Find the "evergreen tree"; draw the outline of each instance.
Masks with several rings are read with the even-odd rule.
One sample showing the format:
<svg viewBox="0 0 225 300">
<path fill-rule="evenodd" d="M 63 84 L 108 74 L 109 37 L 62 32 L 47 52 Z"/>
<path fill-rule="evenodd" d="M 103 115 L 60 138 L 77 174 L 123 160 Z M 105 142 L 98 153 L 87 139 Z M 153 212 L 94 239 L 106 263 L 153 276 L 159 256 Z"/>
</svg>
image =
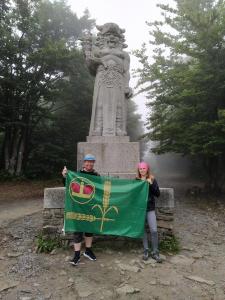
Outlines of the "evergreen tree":
<svg viewBox="0 0 225 300">
<path fill-rule="evenodd" d="M 35 130 L 31 147 L 31 151 L 26 169 L 26 175 L 31 178 L 40 177 L 54 177 L 58 175 L 65 164 L 69 169 L 76 170 L 77 144 L 78 142 L 85 141 L 89 130 L 92 104 L 93 84 L 94 80 L 90 75 L 84 61 L 83 55 L 80 51 L 74 54 L 73 60 L 68 67 L 68 76 L 66 80 L 58 82 L 58 88 L 55 97 L 55 105 L 49 117 L 44 119 Z"/>
<path fill-rule="evenodd" d="M 150 112 L 148 120 L 148 138 L 154 141 L 158 141 L 157 145 L 153 150 L 157 153 L 175 152 L 201 159 L 206 176 L 206 188 L 211 191 L 221 191 L 225 176 L 224 168 L 225 164 L 225 46 L 225 0 L 175 0 L 176 8 L 161 4 L 159 6 L 162 11 L 163 21 L 150 23 L 151 45 L 154 49 L 153 61 L 149 62 L 147 51 L 145 44 L 136 54 L 143 66 L 136 71 L 140 76 L 139 85 L 142 91 L 146 91 L 148 96 Z"/>
<path fill-rule="evenodd" d="M 88 17 L 87 13 L 80 19 L 74 14 L 63 0 L 54 2 L 47 0 L 38 0 L 32 1 L 23 0 L 19 1 L 4 1 L 1 3 L 0 10 L 1 21 L 0 26 L 0 103 L 0 140 L 2 148 L 1 155 L 1 167 L 11 174 L 21 175 L 25 169 L 31 149 L 34 133 L 37 127 L 51 118 L 51 111 L 55 109 L 57 96 L 60 91 L 60 82 L 69 74 L 70 70 L 69 66 L 75 62 L 74 57 L 80 57 L 77 47 L 78 39 L 81 35 L 83 30 L 92 28 L 94 22 Z"/>
<path fill-rule="evenodd" d="M 127 133 L 129 137 L 130 135 L 130 140 L 133 142 L 137 142 L 137 140 L 140 144 L 140 153 L 141 159 L 144 155 L 144 153 L 147 148 L 147 145 L 145 139 L 143 138 L 144 134 L 144 125 L 142 120 L 141 119 L 141 115 L 136 112 L 137 110 L 137 106 L 133 100 L 129 98 L 128 103 L 127 123 Z"/>
</svg>

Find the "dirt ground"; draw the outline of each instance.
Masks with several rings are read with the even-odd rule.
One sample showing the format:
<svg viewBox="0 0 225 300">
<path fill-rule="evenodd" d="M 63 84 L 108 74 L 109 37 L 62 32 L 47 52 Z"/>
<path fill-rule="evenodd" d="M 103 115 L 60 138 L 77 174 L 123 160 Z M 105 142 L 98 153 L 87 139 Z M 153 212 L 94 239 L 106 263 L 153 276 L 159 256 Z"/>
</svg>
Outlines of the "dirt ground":
<svg viewBox="0 0 225 300">
<path fill-rule="evenodd" d="M 35 249 L 35 238 L 42 225 L 42 199 L 22 199 L 10 201 L 2 199 L 0 203 L 0 299 L 15 300 L 74 299 L 106 299 L 193 300 L 197 299 L 212 300 L 225 300 L 225 202 L 220 199 L 199 199 L 185 196 L 183 191 L 174 184 L 176 199 L 175 232 L 180 241 L 181 247 L 180 253 L 175 255 L 168 253 L 163 255 L 164 260 L 163 264 L 157 264 L 150 259 L 145 264 L 142 260 L 142 246 L 141 241 L 130 246 L 128 242 L 112 242 L 96 241 L 93 247 L 98 260 L 94 263 L 83 257 L 79 266 L 73 267 L 68 262 L 72 254 L 72 248 L 67 250 L 61 249 L 55 251 L 51 254 L 36 254 Z"/>
</svg>

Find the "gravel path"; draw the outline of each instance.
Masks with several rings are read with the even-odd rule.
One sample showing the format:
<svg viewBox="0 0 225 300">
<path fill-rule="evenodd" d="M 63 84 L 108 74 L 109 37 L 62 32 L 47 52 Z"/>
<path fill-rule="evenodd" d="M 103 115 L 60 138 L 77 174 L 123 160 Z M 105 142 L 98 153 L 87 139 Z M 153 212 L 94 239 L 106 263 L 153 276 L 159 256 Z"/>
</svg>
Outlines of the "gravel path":
<svg viewBox="0 0 225 300">
<path fill-rule="evenodd" d="M 43 200 L 39 198 L 40 199 L 34 199 L 18 200 L 14 200 L 0 201 L 0 228 L 7 226 L 7 224 L 14 220 L 22 217 L 36 212 L 40 212 L 42 209 L 43 204 Z"/>
</svg>

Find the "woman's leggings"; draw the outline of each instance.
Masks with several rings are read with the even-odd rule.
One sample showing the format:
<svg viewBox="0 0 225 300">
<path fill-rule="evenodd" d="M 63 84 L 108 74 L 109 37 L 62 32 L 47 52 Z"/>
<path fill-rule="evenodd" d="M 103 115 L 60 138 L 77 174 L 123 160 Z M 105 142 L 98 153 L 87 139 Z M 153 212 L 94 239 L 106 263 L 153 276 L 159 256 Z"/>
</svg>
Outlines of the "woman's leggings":
<svg viewBox="0 0 225 300">
<path fill-rule="evenodd" d="M 146 215 L 147 222 L 150 230 L 151 236 L 151 241 L 152 251 L 154 252 L 158 252 L 158 241 L 157 224 L 155 210 L 151 211 L 148 211 Z M 145 228 L 144 230 L 143 243 L 144 249 L 148 249 L 149 248 L 148 245 L 149 244 L 148 240 L 148 236 Z"/>
</svg>

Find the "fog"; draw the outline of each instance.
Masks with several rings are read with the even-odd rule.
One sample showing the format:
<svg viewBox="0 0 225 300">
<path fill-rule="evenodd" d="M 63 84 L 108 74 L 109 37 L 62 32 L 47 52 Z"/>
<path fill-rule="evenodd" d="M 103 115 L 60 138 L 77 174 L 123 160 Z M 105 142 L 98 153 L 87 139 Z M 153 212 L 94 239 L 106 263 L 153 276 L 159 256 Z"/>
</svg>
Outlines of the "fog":
<svg viewBox="0 0 225 300">
<path fill-rule="evenodd" d="M 191 164 L 191 160 L 186 157 L 184 157 L 178 154 L 169 153 L 167 154 L 158 155 L 153 153 L 150 148 L 151 148 L 153 143 L 149 143 L 148 148 L 145 153 L 143 157 L 143 160 L 149 163 L 151 170 L 151 171 L 159 180 L 164 181 L 164 180 L 170 178 L 172 182 L 173 181 L 182 180 L 189 177 L 190 176 Z"/>
</svg>

